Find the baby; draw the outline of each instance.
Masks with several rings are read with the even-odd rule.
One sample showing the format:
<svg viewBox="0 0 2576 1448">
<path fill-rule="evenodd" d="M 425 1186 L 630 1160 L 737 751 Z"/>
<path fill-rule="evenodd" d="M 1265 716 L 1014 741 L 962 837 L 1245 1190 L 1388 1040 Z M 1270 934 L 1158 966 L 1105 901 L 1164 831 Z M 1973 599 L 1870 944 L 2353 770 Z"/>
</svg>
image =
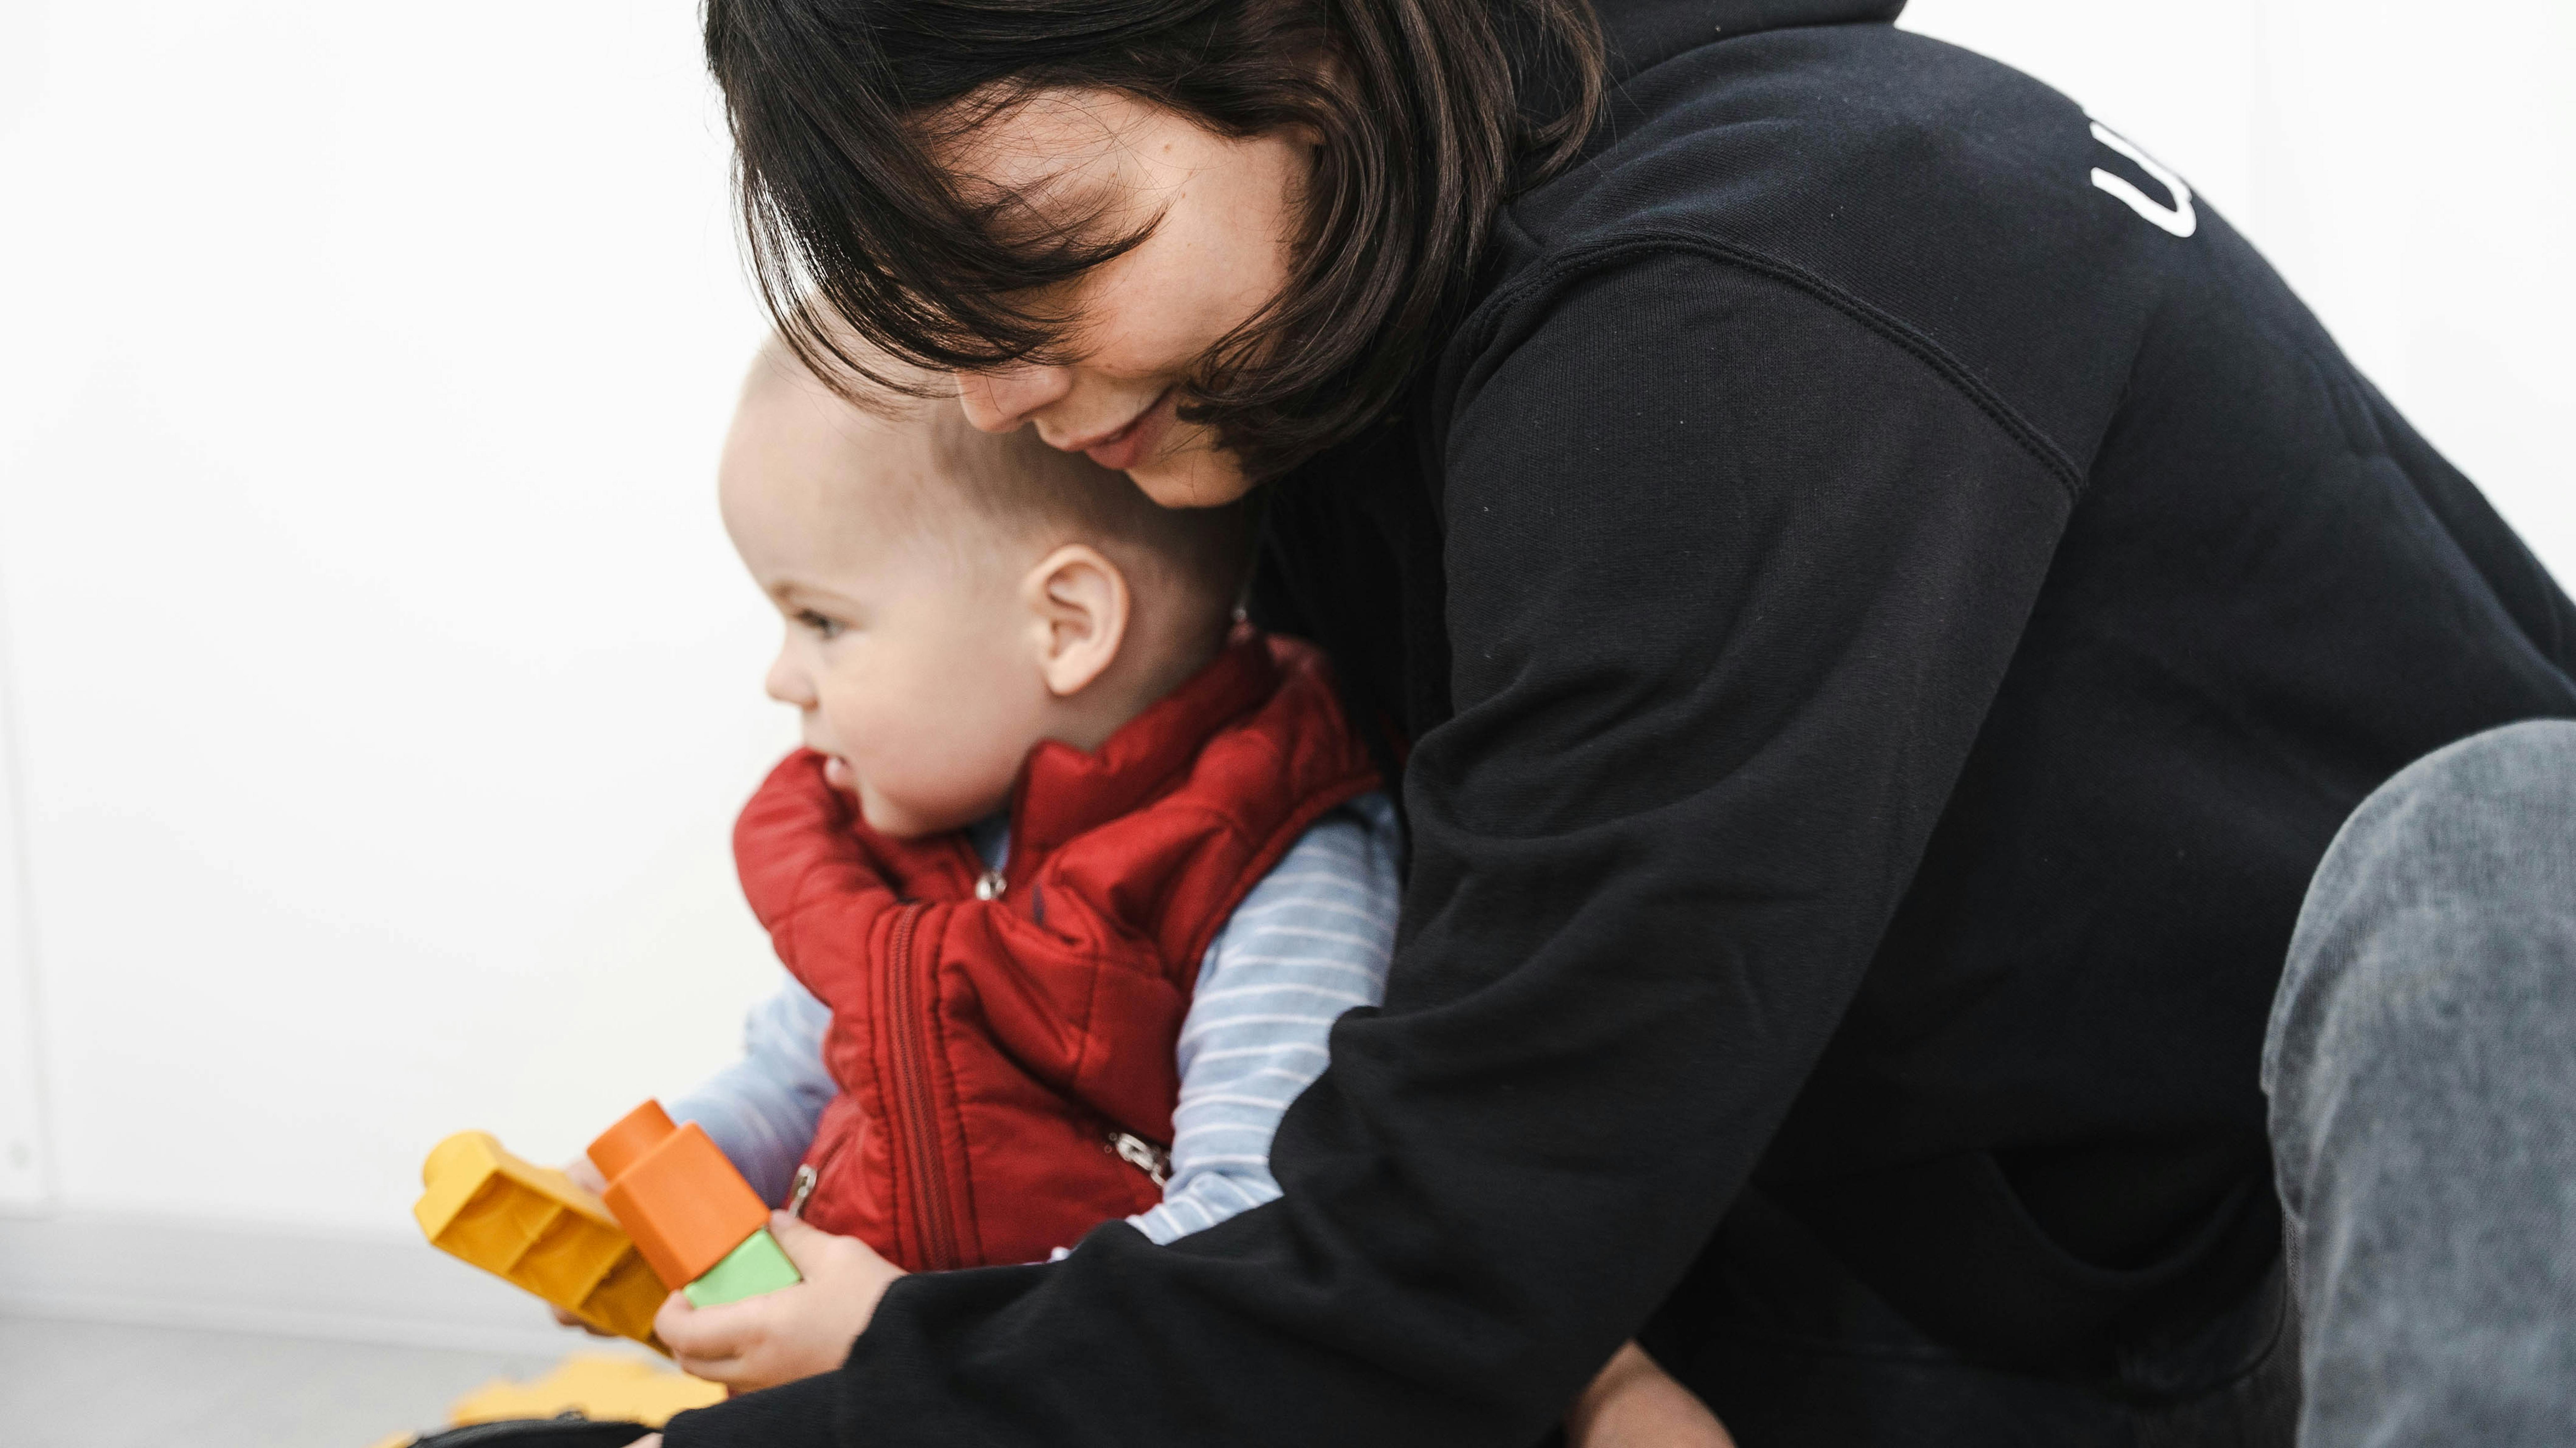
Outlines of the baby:
<svg viewBox="0 0 2576 1448">
<path fill-rule="evenodd" d="M 804 741 L 748 806 L 736 839 L 746 890 L 792 975 L 747 1021 L 745 1058 L 669 1106 L 703 1126 L 764 1196 L 910 1270 L 1044 1259 L 1116 1217 L 1164 1242 L 1277 1196 L 1266 1153 L 1280 1113 L 1322 1066 L 1332 1018 L 1381 997 L 1398 895 L 1394 812 L 1313 651 L 1236 625 L 1251 539 L 1243 509 L 1163 510 L 1118 474 L 1019 434 L 980 434 L 952 403 L 925 403 L 889 420 L 848 405 L 773 342 L 752 366 L 720 469 L 723 518 L 747 569 L 787 622 L 767 690 L 800 711 Z M 688 1365 L 744 1387 L 835 1367 L 857 1328 L 849 1312 L 766 1334 L 761 1352 Z M 781 1238 L 800 1262 L 818 1237 L 790 1223 Z"/>
<path fill-rule="evenodd" d="M 1243 509 L 1167 510 L 1126 479 L 1021 433 L 980 434 L 952 403 L 926 403 L 884 419 L 837 398 L 773 341 L 753 364 L 724 454 L 720 490 L 725 526 L 750 573 L 787 622 L 767 691 L 800 711 L 804 746 L 776 769 L 743 813 L 735 841 L 745 890 L 792 978 L 749 1017 L 745 1058 L 670 1106 L 701 1125 L 782 1213 L 772 1227 L 808 1280 L 766 1297 L 699 1311 L 674 1296 L 662 1332 L 691 1371 L 746 1389 L 836 1368 L 894 1272 L 1045 1260 L 1116 1218 L 1163 1243 L 1278 1196 L 1267 1155 L 1281 1113 L 1323 1067 L 1332 1020 L 1382 997 L 1399 896 L 1395 814 L 1313 651 L 1237 623 L 1251 540 Z M 1630 1347 L 1596 1385 L 1675 1387 Z"/>
</svg>

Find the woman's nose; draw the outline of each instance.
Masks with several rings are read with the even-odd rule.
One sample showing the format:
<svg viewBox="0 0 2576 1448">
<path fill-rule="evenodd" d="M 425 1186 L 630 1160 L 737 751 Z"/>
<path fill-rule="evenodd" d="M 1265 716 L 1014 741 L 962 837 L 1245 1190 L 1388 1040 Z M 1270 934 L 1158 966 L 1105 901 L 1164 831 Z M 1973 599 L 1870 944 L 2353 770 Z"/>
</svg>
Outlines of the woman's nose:
<svg viewBox="0 0 2576 1448">
<path fill-rule="evenodd" d="M 1021 426 L 1036 412 L 1067 395 L 1073 386 L 1072 370 L 1066 367 L 1019 363 L 958 375 L 961 402 L 970 425 L 989 432 L 1006 432 Z"/>
</svg>

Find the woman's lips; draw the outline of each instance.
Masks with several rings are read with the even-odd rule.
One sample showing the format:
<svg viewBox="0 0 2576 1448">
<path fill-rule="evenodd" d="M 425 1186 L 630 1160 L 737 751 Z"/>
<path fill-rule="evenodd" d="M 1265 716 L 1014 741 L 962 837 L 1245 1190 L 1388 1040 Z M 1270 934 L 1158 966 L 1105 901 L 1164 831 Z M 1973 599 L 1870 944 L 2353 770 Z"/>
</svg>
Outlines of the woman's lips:
<svg viewBox="0 0 2576 1448">
<path fill-rule="evenodd" d="M 1077 449 L 1102 468 L 1125 472 L 1153 454 L 1176 413 L 1175 388 L 1167 387 L 1152 403 L 1128 423 L 1111 433 Z"/>
</svg>

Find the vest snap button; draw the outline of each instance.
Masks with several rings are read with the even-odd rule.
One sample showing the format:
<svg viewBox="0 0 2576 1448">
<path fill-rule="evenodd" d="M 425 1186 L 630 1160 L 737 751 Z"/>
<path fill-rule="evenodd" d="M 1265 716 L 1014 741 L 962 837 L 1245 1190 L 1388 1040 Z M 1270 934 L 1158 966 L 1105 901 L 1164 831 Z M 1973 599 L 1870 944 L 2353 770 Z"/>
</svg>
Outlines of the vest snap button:
<svg viewBox="0 0 2576 1448">
<path fill-rule="evenodd" d="M 975 888 L 976 899 L 984 901 L 991 901 L 1002 897 L 1006 888 L 1006 881 L 1001 871 L 988 869 L 978 879 Z"/>
</svg>

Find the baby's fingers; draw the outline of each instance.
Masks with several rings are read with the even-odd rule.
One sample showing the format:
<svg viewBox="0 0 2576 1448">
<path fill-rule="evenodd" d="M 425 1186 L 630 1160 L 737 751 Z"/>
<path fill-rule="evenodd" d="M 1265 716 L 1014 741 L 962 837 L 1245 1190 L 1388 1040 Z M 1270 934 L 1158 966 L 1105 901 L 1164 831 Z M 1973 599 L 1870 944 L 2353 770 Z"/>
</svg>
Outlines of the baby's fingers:
<svg viewBox="0 0 2576 1448">
<path fill-rule="evenodd" d="M 692 1376 L 741 1387 L 749 1356 L 766 1337 L 766 1315 L 759 1310 L 764 1304 L 763 1298 L 703 1309 L 693 1306 L 682 1293 L 673 1292 L 655 1317 L 655 1330 L 680 1366 Z"/>
</svg>

